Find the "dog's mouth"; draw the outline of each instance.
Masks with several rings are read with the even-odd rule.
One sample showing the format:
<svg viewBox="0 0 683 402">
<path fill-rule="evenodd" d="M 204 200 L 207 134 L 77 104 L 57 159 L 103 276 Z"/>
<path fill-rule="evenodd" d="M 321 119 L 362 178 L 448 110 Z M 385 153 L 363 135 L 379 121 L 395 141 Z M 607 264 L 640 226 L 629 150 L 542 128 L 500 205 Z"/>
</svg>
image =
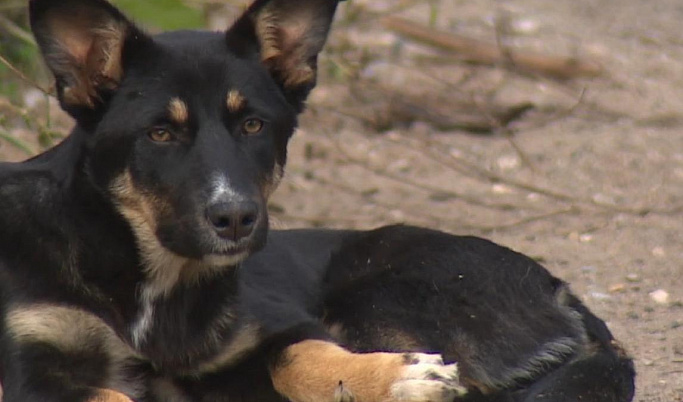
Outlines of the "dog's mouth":
<svg viewBox="0 0 683 402">
<path fill-rule="evenodd" d="M 207 265 L 214 267 L 231 266 L 235 266 L 239 264 L 247 258 L 251 253 L 249 250 L 236 250 L 228 252 L 207 254 L 203 257 L 202 262 Z"/>
<path fill-rule="evenodd" d="M 265 238 L 266 228 L 262 228 L 247 238 L 244 238 L 237 241 L 231 241 L 217 238 L 216 236 L 211 236 L 211 240 L 203 244 L 208 246 L 201 259 L 204 264 L 215 267 L 232 266 L 238 265 L 254 253 L 262 248 L 265 242 Z"/>
</svg>

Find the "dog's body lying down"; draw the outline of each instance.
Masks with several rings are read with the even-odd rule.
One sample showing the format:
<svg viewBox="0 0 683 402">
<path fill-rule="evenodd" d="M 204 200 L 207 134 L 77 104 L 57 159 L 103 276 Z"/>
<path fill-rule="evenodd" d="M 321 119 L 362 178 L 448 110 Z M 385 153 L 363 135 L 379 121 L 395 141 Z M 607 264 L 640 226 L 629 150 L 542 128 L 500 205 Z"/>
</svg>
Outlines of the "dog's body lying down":
<svg viewBox="0 0 683 402">
<path fill-rule="evenodd" d="M 317 54 L 322 49 L 336 6 L 335 0 L 257 0 L 227 33 L 173 32 L 150 38 L 104 0 L 31 0 L 31 25 L 47 62 L 56 77 L 60 104 L 78 123 L 64 143 L 26 162 L 0 165 L 0 285 L 2 310 L 0 354 L 5 401 L 362 401 L 630 401 L 633 393 L 633 368 L 604 325 L 568 292 L 566 285 L 528 258 L 481 239 L 455 236 L 414 227 L 394 226 L 371 231 L 268 231 L 266 201 L 282 176 L 287 145 L 308 92 L 315 84 Z"/>
</svg>

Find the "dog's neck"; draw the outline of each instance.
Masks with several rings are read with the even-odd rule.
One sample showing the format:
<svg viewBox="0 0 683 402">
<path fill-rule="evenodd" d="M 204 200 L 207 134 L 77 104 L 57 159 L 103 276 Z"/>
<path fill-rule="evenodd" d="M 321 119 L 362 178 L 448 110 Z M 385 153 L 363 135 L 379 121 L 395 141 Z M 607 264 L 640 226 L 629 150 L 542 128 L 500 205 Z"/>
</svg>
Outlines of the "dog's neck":
<svg viewBox="0 0 683 402">
<path fill-rule="evenodd" d="M 33 170 L 42 166 L 59 167 L 50 172 L 62 197 L 52 197 L 64 205 L 53 205 L 54 209 L 62 212 L 71 227 L 62 232 L 76 234 L 63 240 L 59 247 L 73 254 L 69 268 L 79 279 L 74 291 L 100 301 L 98 315 L 105 317 L 123 338 L 128 339 L 135 348 L 151 359 L 162 362 L 177 358 L 189 362 L 211 354 L 219 344 L 218 340 L 229 335 L 232 330 L 225 318 L 235 319 L 235 313 L 221 310 L 207 311 L 206 306 L 197 302 L 212 294 L 217 306 L 234 305 L 223 301 L 236 297 L 237 287 L 236 267 L 217 267 L 172 253 L 158 243 L 155 237 L 142 238 L 104 191 L 92 181 L 84 135 L 77 128 L 63 143 L 27 164 Z M 185 331 L 199 333 L 197 326 L 204 326 L 204 336 L 195 337 L 192 341 L 184 335 Z M 186 356 L 179 355 L 177 350 L 187 350 Z M 223 324 L 215 325 L 215 320 L 224 320 Z M 173 365 L 181 366 L 180 361 L 174 361 Z"/>
</svg>

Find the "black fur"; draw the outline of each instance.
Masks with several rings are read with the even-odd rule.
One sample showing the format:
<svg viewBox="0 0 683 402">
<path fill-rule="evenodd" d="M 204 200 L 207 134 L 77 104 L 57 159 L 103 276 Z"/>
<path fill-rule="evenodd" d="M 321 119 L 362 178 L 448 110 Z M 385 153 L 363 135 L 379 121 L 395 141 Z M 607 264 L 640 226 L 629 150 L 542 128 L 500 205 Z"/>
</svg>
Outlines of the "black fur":
<svg viewBox="0 0 683 402">
<path fill-rule="evenodd" d="M 437 352 L 460 367 L 460 381 L 470 389 L 464 401 L 631 401 L 634 369 L 605 326 L 569 292 L 566 285 L 529 258 L 485 240 L 405 226 L 391 226 L 368 232 L 311 230 L 269 231 L 265 204 L 285 165 L 287 142 L 296 128 L 297 116 L 314 84 L 317 61 L 336 7 L 336 0 L 257 0 L 227 33 L 173 32 L 149 37 L 104 0 L 31 0 L 31 24 L 49 67 L 55 73 L 60 102 L 78 124 L 62 144 L 24 163 L 0 165 L 0 296 L 3 319 L 0 323 L 0 367 L 5 401 L 91 401 L 108 388 L 137 401 L 284 401 L 271 384 L 272 371 L 288 364 L 283 351 L 308 338 L 336 342 L 355 352 Z M 225 102 L 232 90 L 244 100 L 232 110 Z"/>
</svg>

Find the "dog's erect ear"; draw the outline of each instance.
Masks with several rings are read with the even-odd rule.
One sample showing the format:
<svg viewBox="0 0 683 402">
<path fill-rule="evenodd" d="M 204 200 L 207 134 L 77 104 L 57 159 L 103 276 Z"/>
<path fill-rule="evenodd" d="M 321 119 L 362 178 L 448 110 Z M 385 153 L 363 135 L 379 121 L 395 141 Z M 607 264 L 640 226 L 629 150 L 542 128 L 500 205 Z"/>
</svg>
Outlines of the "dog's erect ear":
<svg viewBox="0 0 683 402">
<path fill-rule="evenodd" d="M 296 103 L 302 102 L 310 90 L 315 85 L 317 72 L 317 57 L 326 40 L 338 2 L 338 0 L 257 0 L 234 25 L 228 32 L 228 41 L 230 46 L 238 52 L 245 49 L 245 42 L 256 41 L 261 60 L 288 96 L 294 96 Z"/>
<path fill-rule="evenodd" d="M 30 19 L 32 29 L 48 66 L 55 75 L 59 99 L 66 110 L 95 109 L 105 94 L 116 89 L 123 75 L 122 56 L 124 44 L 128 38 L 140 36 L 139 31 L 115 8 L 104 0 L 30 0 Z"/>
</svg>

